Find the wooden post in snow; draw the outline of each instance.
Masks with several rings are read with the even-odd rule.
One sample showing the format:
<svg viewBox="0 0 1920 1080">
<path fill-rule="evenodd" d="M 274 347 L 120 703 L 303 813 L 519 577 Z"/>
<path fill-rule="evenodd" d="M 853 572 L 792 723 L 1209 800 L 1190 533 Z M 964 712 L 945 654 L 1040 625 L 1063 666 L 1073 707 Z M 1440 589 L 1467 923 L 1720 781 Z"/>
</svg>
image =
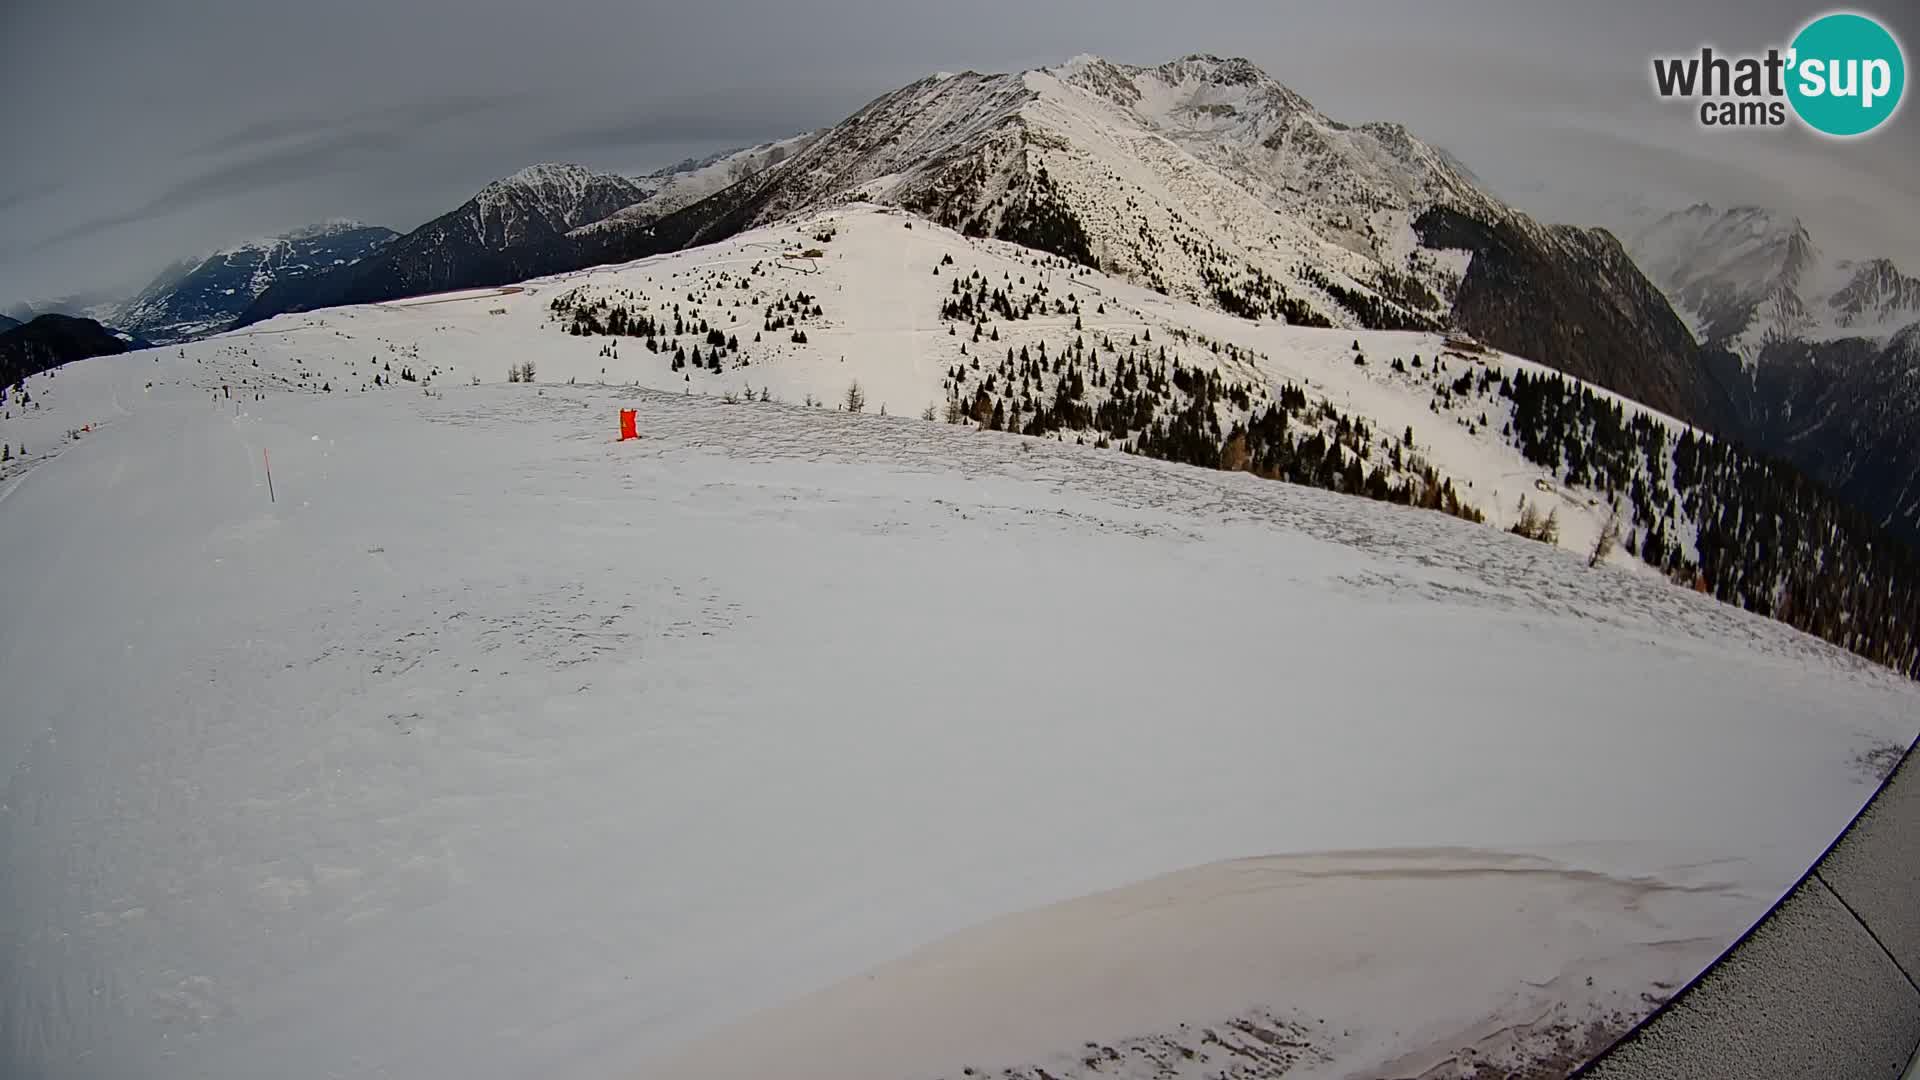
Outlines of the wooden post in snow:
<svg viewBox="0 0 1920 1080">
<path fill-rule="evenodd" d="M 269 487 L 270 503 L 276 502 L 271 474 L 270 460 L 267 449 L 263 447 L 263 463 L 265 467 L 266 477 Z"/>
</svg>

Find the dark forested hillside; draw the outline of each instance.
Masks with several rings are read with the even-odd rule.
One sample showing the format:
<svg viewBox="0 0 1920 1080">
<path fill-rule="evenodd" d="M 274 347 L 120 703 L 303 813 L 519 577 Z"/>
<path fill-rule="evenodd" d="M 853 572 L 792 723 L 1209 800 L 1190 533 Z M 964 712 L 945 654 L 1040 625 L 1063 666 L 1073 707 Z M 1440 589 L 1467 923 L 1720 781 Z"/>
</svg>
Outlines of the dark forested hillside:
<svg viewBox="0 0 1920 1080">
<path fill-rule="evenodd" d="M 95 320 L 47 313 L 0 333 L 0 386 L 11 386 L 28 377 L 72 361 L 103 355 L 123 353 L 137 347 L 103 327 Z"/>
<path fill-rule="evenodd" d="M 1711 431 L 1724 432 L 1733 412 L 1727 394 L 1714 377 L 1712 363 L 1658 290 L 1640 273 L 1619 243 L 1604 231 L 1557 226 L 1529 231 L 1513 220 L 1488 223 L 1449 209 L 1436 207 L 1419 217 L 1414 227 L 1427 247 L 1471 250 L 1474 256 L 1453 303 L 1453 324 L 1503 351 L 1531 358 Z"/>
<path fill-rule="evenodd" d="M 1677 437 L 1642 413 L 1629 418 L 1620 404 L 1557 375 L 1521 375 L 1501 388 L 1513 401 L 1512 438 L 1528 459 L 1561 474 L 1569 484 L 1586 484 L 1619 499 L 1626 549 L 1680 581 L 1748 610 L 1780 620 L 1913 677 L 1920 677 L 1920 562 L 1905 544 L 1884 532 L 1868 516 L 1836 499 L 1794 466 L 1687 430 Z"/>
<path fill-rule="evenodd" d="M 1790 459 L 1818 481 L 1911 545 L 1920 546 L 1920 322 L 1897 332 L 1883 344 L 1862 337 L 1815 342 L 1783 340 L 1765 347 L 1750 382 L 1743 417 L 1743 438 L 1758 449 Z"/>
</svg>

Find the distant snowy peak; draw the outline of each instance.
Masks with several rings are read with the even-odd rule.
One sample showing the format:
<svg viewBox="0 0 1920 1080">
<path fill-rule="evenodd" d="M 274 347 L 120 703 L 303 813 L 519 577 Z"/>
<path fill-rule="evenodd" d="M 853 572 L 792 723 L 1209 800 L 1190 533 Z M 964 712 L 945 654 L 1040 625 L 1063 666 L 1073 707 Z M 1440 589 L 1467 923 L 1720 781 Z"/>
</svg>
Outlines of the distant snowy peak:
<svg viewBox="0 0 1920 1080">
<path fill-rule="evenodd" d="M 355 264 L 397 236 L 393 229 L 337 220 L 302 227 L 279 235 L 246 241 L 223 248 L 196 260 L 183 260 L 167 268 L 139 294 L 118 309 L 113 321 L 155 343 L 165 344 L 197 337 L 223 329 L 260 295 L 276 284 L 305 279 Z"/>
<path fill-rule="evenodd" d="M 1677 281 L 1719 276 L 1761 289 L 1781 282 L 1795 288 L 1819 254 L 1801 220 L 1756 206 L 1737 206 L 1724 210 L 1702 203 L 1666 214 L 1635 232 L 1628 244 L 1649 269 Z"/>
<path fill-rule="evenodd" d="M 1455 260 L 1414 254 L 1413 217 L 1438 204 L 1496 221 L 1511 216 L 1438 151 L 1394 124 L 1341 125 L 1246 60 L 1194 55 L 1146 68 L 1089 56 L 1017 74 L 942 73 L 881 96 L 742 190 L 728 193 L 747 223 L 764 223 L 854 197 L 905 206 L 965 231 L 1009 239 L 1133 277 L 1172 294 L 1268 317 L 1343 325 L 1438 325 L 1462 266 Z"/>
<path fill-rule="evenodd" d="M 638 183 L 651 189 L 644 198 L 600 219 L 574 229 L 575 236 L 645 225 L 669 213 L 673 213 L 782 162 L 810 144 L 820 133 L 816 131 L 698 158 L 690 158 L 638 178 Z"/>
<path fill-rule="evenodd" d="M 580 252 L 569 234 L 579 226 L 598 221 L 655 193 L 660 182 L 599 172 L 576 164 L 542 163 L 488 183 L 465 203 L 383 246 L 376 257 L 313 281 L 280 283 L 267 290 L 235 319 L 241 326 L 283 311 L 381 300 L 483 284 L 503 284 L 594 262 Z"/>
<path fill-rule="evenodd" d="M 1692 322 L 1696 333 L 1706 344 L 1752 355 L 1766 341 L 1796 336 L 1805 330 L 1811 317 L 1802 295 L 1802 285 L 1817 263 L 1820 255 L 1800 220 L 1751 205 L 1721 210 L 1703 202 L 1664 215 L 1632 233 L 1627 245 L 1637 261 Z"/>
<path fill-rule="evenodd" d="M 1096 94 L 1159 126 L 1243 142 L 1258 142 L 1298 114 L 1316 114 L 1308 101 L 1268 76 L 1249 61 L 1196 54 L 1151 67 L 1120 65 L 1097 57 L 1084 55 L 1046 72 L 1065 84 Z"/>
<path fill-rule="evenodd" d="M 513 215 L 531 213 L 543 219 L 550 229 L 559 233 L 598 220 L 653 193 L 656 187 L 630 178 L 596 171 L 574 164 L 547 163 L 528 166 L 507 177 L 489 183 L 470 203 L 482 215 Z"/>
<path fill-rule="evenodd" d="M 1123 109 L 1145 127 L 1168 138 L 1283 210 L 1299 214 L 1317 208 L 1342 213 L 1314 215 L 1322 226 L 1333 216 L 1352 218 L 1369 207 L 1385 206 L 1402 210 L 1438 202 L 1484 215 L 1503 216 L 1506 208 L 1484 193 L 1452 156 L 1415 138 L 1404 126 L 1386 121 L 1347 125 L 1320 113 L 1310 102 L 1245 59 L 1196 54 L 1151 67 L 1129 66 L 1084 56 L 1048 72 L 1061 83 L 1091 93 Z"/>
<path fill-rule="evenodd" d="M 1878 258 L 1851 265 L 1854 271 L 1845 284 L 1828 298 L 1829 307 L 1833 310 L 1836 322 L 1842 326 L 1896 322 L 1920 314 L 1920 279 L 1903 274 L 1890 259 Z"/>
<path fill-rule="evenodd" d="M 303 242 L 331 240 L 373 230 L 397 236 L 390 230 L 349 219 L 333 219 L 297 228 L 275 235 L 251 239 L 227 246 L 209 254 L 207 258 L 253 251 L 262 251 L 283 248 Z"/>
<path fill-rule="evenodd" d="M 1920 280 L 1906 274 L 1890 259 L 1834 260 L 1820 249 L 1801 220 L 1762 207 L 1738 206 L 1722 210 L 1704 202 L 1660 215 L 1629 231 L 1629 246 L 1636 260 L 1688 318 L 1703 341 L 1756 362 L 1769 344 L 1855 335 L 1882 338 L 1920 314 Z"/>
</svg>

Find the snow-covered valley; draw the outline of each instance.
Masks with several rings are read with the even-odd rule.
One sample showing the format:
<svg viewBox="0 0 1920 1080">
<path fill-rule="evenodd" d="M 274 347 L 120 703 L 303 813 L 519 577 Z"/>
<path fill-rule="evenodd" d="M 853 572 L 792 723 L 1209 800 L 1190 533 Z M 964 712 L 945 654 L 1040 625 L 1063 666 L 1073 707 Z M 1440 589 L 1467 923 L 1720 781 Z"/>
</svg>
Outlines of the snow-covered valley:
<svg viewBox="0 0 1920 1080">
<path fill-rule="evenodd" d="M 1417 1075 L 1516 1026 L 1615 1022 L 1648 1009 L 1760 915 L 1870 793 L 1861 755 L 1915 737 L 1915 685 L 1803 634 L 1670 584 L 1630 557 L 1585 565 L 1601 513 L 1501 442 L 1492 398 L 1435 409 L 1437 336 L 1254 325 L 875 208 L 855 207 L 693 251 L 493 292 L 291 316 L 181 347 L 89 360 L 28 380 L 33 402 L 0 418 L 0 440 L 29 451 L 0 484 L 0 1050 L 11 1076 L 943 1076 L 1044 1067 L 1053 1075 L 1206 1075 L 1242 1045 L 1269 1053 L 1254 1076 Z M 1413 445 L 1491 524 L 1258 478 L 940 421 L 955 369 L 1070 339 L 1135 337 L 1260 395 L 1291 385 Z M 726 338 L 716 373 L 626 337 L 566 332 L 586 295 L 659 319 L 705 319 Z M 956 280 L 972 274 L 1080 308 L 991 321 L 996 341 L 940 314 Z M 1566 528 L 1559 548 L 1501 532 L 1521 495 L 1553 498 Z M 1455 351 L 1443 379 L 1519 359 Z M 618 409 L 638 409 L 640 441 L 614 442 Z M 862 416 L 833 408 L 854 381 L 868 398 Z M 532 361 L 536 382 L 503 384 L 508 367 Z"/>
</svg>

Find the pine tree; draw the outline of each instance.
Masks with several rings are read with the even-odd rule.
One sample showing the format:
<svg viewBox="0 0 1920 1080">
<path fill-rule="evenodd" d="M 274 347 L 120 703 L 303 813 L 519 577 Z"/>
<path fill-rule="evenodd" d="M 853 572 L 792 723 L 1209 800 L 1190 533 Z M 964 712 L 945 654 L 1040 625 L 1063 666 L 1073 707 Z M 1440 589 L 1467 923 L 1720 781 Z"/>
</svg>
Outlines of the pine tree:
<svg viewBox="0 0 1920 1080">
<path fill-rule="evenodd" d="M 1620 536 L 1620 511 L 1616 505 L 1612 510 L 1591 551 L 1588 562 L 1590 568 L 1595 567 L 1610 554 Z"/>
</svg>

